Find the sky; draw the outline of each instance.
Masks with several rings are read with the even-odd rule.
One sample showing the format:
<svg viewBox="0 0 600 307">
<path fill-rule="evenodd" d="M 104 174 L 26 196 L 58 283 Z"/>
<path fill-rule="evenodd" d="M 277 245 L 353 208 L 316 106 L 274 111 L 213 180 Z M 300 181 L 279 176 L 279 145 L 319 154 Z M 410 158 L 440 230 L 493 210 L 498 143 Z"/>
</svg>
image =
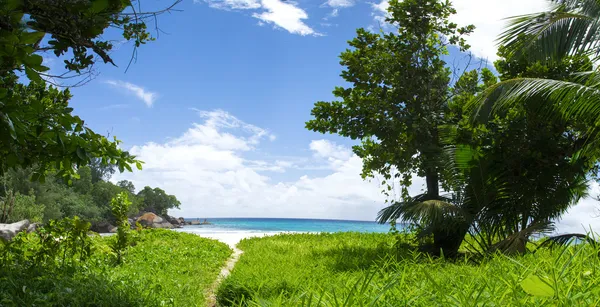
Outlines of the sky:
<svg viewBox="0 0 600 307">
<path fill-rule="evenodd" d="M 343 84 L 338 54 L 348 48 L 347 41 L 354 37 L 356 28 L 361 27 L 376 31 L 384 26 L 386 2 L 373 2 L 354 0 L 302 0 L 297 2 L 276 0 L 183 0 L 174 12 L 158 17 L 158 39 L 140 48 L 134 62 L 126 69 L 133 52 L 131 44 L 119 42 L 111 55 L 118 67 L 106 65 L 97 68 L 98 75 L 86 85 L 72 89 L 75 112 L 96 132 L 117 137 L 124 142 L 122 146 L 145 162 L 143 171 L 115 174 L 111 181 L 130 180 L 139 190 L 145 186 L 159 187 L 178 198 L 182 204 L 180 210 L 171 210 L 170 215 L 188 217 L 278 217 L 374 220 L 378 211 L 385 206 L 379 179 L 364 181 L 360 176 L 362 161 L 351 152 L 352 140 L 309 131 L 304 127 L 315 101 L 332 101 L 331 90 Z M 468 39 L 474 56 L 489 62 L 496 59 L 495 39 L 502 29 L 506 17 L 540 11 L 547 7 L 544 0 L 455 0 L 454 4 L 458 12 L 452 19 L 460 25 L 474 24 L 478 29 Z M 587 198 L 573 208 L 559 223 L 559 231 L 582 231 L 582 225 L 596 224 L 599 202 Z M 146 11 L 166 5 L 169 1 L 143 1 Z M 417 177 L 409 191 L 419 193 L 423 188 L 423 180 Z M 454 52 L 449 63 L 463 56 Z M 590 192 L 597 194 L 600 188 L 595 184 Z"/>
</svg>

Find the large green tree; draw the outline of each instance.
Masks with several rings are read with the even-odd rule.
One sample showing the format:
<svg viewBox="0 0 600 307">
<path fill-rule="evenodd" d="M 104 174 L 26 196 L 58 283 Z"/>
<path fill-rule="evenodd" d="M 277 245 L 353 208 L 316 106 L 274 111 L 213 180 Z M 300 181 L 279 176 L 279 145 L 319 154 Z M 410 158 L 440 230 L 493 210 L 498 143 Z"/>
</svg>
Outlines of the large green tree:
<svg viewBox="0 0 600 307">
<path fill-rule="evenodd" d="M 0 3 L 0 173 L 9 168 L 35 166 L 34 178 L 43 181 L 48 170 L 55 169 L 67 179 L 76 175 L 77 168 L 88 164 L 98 158 L 104 165 L 115 164 L 120 171 L 130 170 L 132 163 L 141 168 L 140 162 L 118 147 L 119 142 L 115 139 L 111 141 L 88 128 L 82 119 L 73 115 L 68 103 L 71 93 L 45 85 L 52 80 L 85 76 L 97 61 L 114 64 L 109 52 L 114 46 L 102 36 L 108 27 L 122 29 L 123 38 L 134 42 L 135 48 L 153 39 L 146 29 L 145 20 L 163 12 L 138 12 L 139 2 L 127 0 L 5 0 Z M 52 54 L 64 61 L 64 73 L 51 75 L 42 55 Z M 23 85 L 23 76 L 30 80 L 28 85 Z"/>
<path fill-rule="evenodd" d="M 357 30 L 357 37 L 349 42 L 351 48 L 340 55 L 344 69 L 341 75 L 351 86 L 337 88 L 332 92 L 339 100 L 331 102 L 317 102 L 311 113 L 315 118 L 307 122 L 307 129 L 324 133 L 335 133 L 354 139 L 361 140 L 361 144 L 354 147 L 354 152 L 363 159 L 363 177 L 381 174 L 390 182 L 400 177 L 404 190 L 403 197 L 408 198 L 406 190 L 414 173 L 426 179 L 427 190 L 422 199 L 439 200 L 440 183 L 446 183 L 443 165 L 443 152 L 439 134 L 439 127 L 444 124 L 444 116 L 450 96 L 449 86 L 451 72 L 442 58 L 447 52 L 447 44 L 459 45 L 462 50 L 468 48 L 461 36 L 472 31 L 472 26 L 462 28 L 449 21 L 449 17 L 456 12 L 449 1 L 437 0 L 390 0 L 388 23 L 397 29 L 388 33 L 374 33 L 361 29 Z M 451 237 L 457 236 L 452 230 L 434 233 L 435 250 L 453 249 Z"/>
<path fill-rule="evenodd" d="M 159 215 L 166 216 L 168 210 L 175 208 L 179 209 L 180 203 L 174 195 L 169 195 L 163 190 L 159 188 L 152 188 L 147 186 L 136 195 L 141 198 L 141 202 L 140 209 L 146 212 L 152 212 Z"/>
<path fill-rule="evenodd" d="M 453 87 L 454 94 L 445 117 L 448 124 L 444 129 L 446 148 L 456 155 L 447 165 L 456 172 L 452 193 L 442 201 L 433 201 L 420 198 L 395 203 L 380 213 L 385 219 L 398 218 L 421 226 L 421 234 L 433 233 L 436 229 L 459 229 L 472 235 L 470 242 L 475 242 L 479 251 L 525 252 L 528 239 L 531 234 L 550 230 L 554 221 L 579 199 L 586 195 L 588 176 L 596 174 L 600 147 L 589 141 L 591 135 L 580 131 L 587 131 L 583 124 L 570 118 L 559 117 L 550 113 L 559 111 L 543 108 L 544 98 L 540 97 L 516 104 L 503 112 L 497 112 L 494 117 L 484 123 L 473 122 L 470 102 L 487 88 L 497 82 L 519 76 L 555 78 L 559 80 L 569 80 L 574 72 L 588 69 L 591 63 L 586 56 L 573 56 L 565 58 L 560 62 L 546 63 L 530 61 L 524 56 L 507 56 L 504 48 L 500 48 L 500 60 L 494 63 L 499 74 L 499 80 L 487 69 L 465 73 Z M 456 250 L 463 239 L 456 237 Z"/>
</svg>

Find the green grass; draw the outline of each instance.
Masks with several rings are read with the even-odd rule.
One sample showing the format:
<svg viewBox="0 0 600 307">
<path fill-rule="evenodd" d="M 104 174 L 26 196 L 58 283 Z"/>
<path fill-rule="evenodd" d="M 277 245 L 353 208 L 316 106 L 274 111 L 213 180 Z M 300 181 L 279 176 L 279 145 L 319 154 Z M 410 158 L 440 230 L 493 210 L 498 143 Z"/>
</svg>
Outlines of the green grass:
<svg viewBox="0 0 600 307">
<path fill-rule="evenodd" d="M 136 245 L 128 249 L 124 256 L 124 264 L 115 267 L 113 258 L 109 256 L 108 241 L 115 239 L 108 237 L 94 239 L 94 256 L 75 268 L 39 267 L 32 269 L 16 266 L 0 268 L 0 306 L 166 306 L 205 306 L 207 297 L 207 292 L 219 273 L 221 268 L 231 253 L 231 249 L 222 243 L 194 235 L 166 230 L 143 230 L 139 235 Z"/>
<path fill-rule="evenodd" d="M 221 285 L 218 291 L 218 302 L 224 306 L 248 305 L 253 306 L 593 306 L 600 305 L 600 258 L 597 250 L 587 244 L 552 250 L 540 250 L 534 254 L 516 257 L 496 255 L 478 264 L 464 260 L 451 261 L 431 258 L 416 251 L 407 244 L 397 251 L 393 246 L 394 236 L 382 234 L 336 233 L 332 234 L 294 234 L 244 240 L 238 245 L 244 252 L 232 273 Z"/>
</svg>

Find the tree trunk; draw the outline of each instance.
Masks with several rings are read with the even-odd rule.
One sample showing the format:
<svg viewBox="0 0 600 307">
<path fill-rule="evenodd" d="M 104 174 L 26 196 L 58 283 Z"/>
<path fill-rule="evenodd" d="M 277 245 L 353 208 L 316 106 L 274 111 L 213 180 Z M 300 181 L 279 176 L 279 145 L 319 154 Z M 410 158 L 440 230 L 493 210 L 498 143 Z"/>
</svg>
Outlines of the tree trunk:
<svg viewBox="0 0 600 307">
<path fill-rule="evenodd" d="M 468 227 L 462 225 L 455 228 L 446 230 L 442 230 L 434 232 L 433 236 L 434 238 L 432 254 L 436 256 L 440 256 L 443 252 L 444 257 L 451 258 L 455 258 L 458 254 L 458 250 L 464 238 L 468 231 Z"/>
<path fill-rule="evenodd" d="M 456 256 L 459 248 L 469 228 L 463 225 L 452 229 L 447 229 L 435 231 L 433 234 L 433 249 L 432 254 L 439 256 L 443 253 L 444 256 L 452 258 Z M 428 169 L 426 172 L 426 179 L 428 199 L 439 199 L 439 175 L 436 169 Z"/>
<path fill-rule="evenodd" d="M 426 174 L 427 194 L 429 199 L 439 199 L 439 176 L 437 170 L 433 169 L 427 169 Z"/>
</svg>

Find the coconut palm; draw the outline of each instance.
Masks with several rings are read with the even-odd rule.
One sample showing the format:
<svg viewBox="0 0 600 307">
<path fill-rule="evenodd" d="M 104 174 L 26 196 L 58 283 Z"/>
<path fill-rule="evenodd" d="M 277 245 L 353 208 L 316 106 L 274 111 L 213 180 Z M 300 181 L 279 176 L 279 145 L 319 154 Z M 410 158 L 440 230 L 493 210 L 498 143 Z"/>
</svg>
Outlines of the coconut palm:
<svg viewBox="0 0 600 307">
<path fill-rule="evenodd" d="M 439 243 L 433 246 L 435 252 L 442 248 L 445 255 L 456 253 L 466 235 L 477 250 L 494 252 L 498 250 L 508 253 L 523 253 L 529 237 L 533 234 L 551 230 L 555 219 L 559 217 L 572 205 L 586 195 L 588 184 L 586 176 L 600 155 L 599 146 L 594 141 L 597 134 L 585 132 L 587 126 L 564 116 L 555 108 L 540 109 L 547 103 L 543 95 L 531 95 L 529 99 L 518 101 L 484 124 L 462 124 L 452 117 L 469 112 L 469 100 L 481 95 L 482 87 L 478 88 L 477 72 L 464 74 L 453 89 L 459 93 L 448 107 L 447 113 L 449 124 L 448 131 L 456 131 L 445 137 L 449 153 L 445 155 L 450 158 L 446 167 L 458 176 L 450 181 L 455 183 L 454 193 L 429 202 L 421 195 L 393 204 L 380 212 L 379 221 L 399 218 L 404 222 L 418 224 L 422 236 L 432 235 Z M 568 80 L 572 71 L 576 72 L 589 67 L 589 60 L 580 56 L 568 56 L 559 63 L 540 65 L 521 56 L 512 56 L 496 62 L 501 82 L 523 76 L 540 76 Z M 500 57 L 506 57 L 505 49 L 501 48 Z M 494 86 L 492 80 L 483 86 Z M 466 132 L 462 139 L 456 136 Z"/>
<path fill-rule="evenodd" d="M 549 0 L 550 8 L 547 12 L 511 17 L 504 33 L 500 36 L 499 41 L 506 49 L 510 56 L 524 56 L 533 61 L 558 61 L 568 56 L 577 55 L 589 56 L 593 63 L 600 61 L 600 0 Z M 486 94 L 478 97 L 474 102 L 477 118 L 484 121 L 488 119 L 490 114 L 509 105 L 541 97 L 546 100 L 548 107 L 558 109 L 560 115 L 584 121 L 593 129 L 598 128 L 600 121 L 600 75 L 598 70 L 590 67 L 589 71 L 577 73 L 576 77 L 568 81 L 539 78 L 516 78 L 502 81 L 487 89 Z"/>
</svg>

